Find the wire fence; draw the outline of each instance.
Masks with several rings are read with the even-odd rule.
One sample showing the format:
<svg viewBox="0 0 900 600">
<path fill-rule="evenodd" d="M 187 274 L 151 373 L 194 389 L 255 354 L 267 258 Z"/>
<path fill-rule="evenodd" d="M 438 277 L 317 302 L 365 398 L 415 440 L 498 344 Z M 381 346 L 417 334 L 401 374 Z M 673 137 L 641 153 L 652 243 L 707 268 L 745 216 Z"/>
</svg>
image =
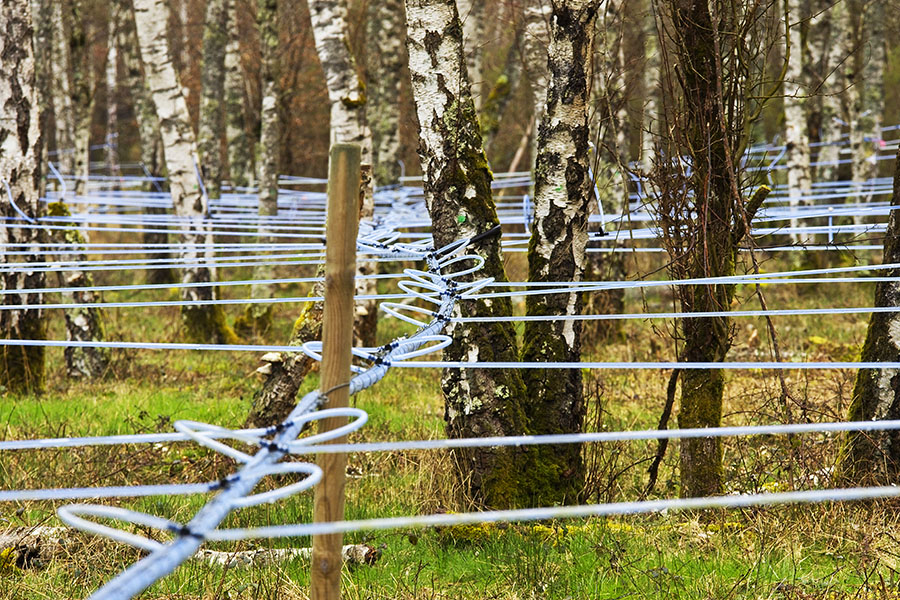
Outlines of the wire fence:
<svg viewBox="0 0 900 600">
<path fill-rule="evenodd" d="M 900 420 L 811 423 L 670 430 L 608 431 L 551 435 L 324 444 L 364 427 L 369 416 L 359 408 L 329 409 L 323 405 L 328 396 L 315 390 L 302 398 L 284 422 L 269 428 L 233 430 L 188 420 L 177 421 L 170 433 L 0 441 L 0 451 L 180 442 L 197 444 L 236 460 L 242 467 L 223 479 L 201 483 L 0 491 L 0 502 L 35 500 L 55 501 L 216 493 L 187 523 L 113 506 L 69 504 L 58 507 L 59 519 L 76 528 L 139 548 L 149 553 L 93 594 L 92 599 L 131 598 L 174 570 L 207 542 L 503 521 L 521 521 L 713 508 L 727 508 L 898 497 L 898 486 L 844 488 L 446 514 L 419 515 L 326 523 L 304 523 L 220 530 L 219 526 L 233 510 L 279 500 L 308 490 L 320 481 L 323 473 L 313 462 L 281 462 L 285 457 L 334 452 L 438 451 L 465 448 L 770 435 L 828 434 L 900 429 Z M 365 366 L 354 366 L 351 394 L 377 384 L 391 368 L 724 369 L 900 369 L 900 362 L 740 361 L 713 363 L 657 362 L 570 362 L 548 363 L 416 360 L 445 348 L 452 339 L 442 331 L 448 324 L 492 321 L 668 319 L 721 317 L 772 317 L 899 312 L 900 307 L 851 307 L 729 311 L 525 316 L 486 318 L 458 316 L 458 303 L 541 294 L 630 290 L 685 285 L 836 284 L 900 280 L 880 273 L 900 268 L 900 264 L 854 266 L 675 281 L 527 282 L 462 281 L 477 274 L 484 260 L 466 251 L 470 238 L 433 249 L 420 188 L 398 187 L 379 191 L 374 220 L 360 224 L 359 259 L 396 264 L 398 260 L 424 263 L 424 267 L 368 277 L 395 282 L 400 292 L 358 295 L 356 300 L 380 300 L 383 313 L 414 326 L 415 333 L 378 348 L 355 348 L 353 353 Z M 281 177 L 278 217 L 257 217 L 254 190 L 234 190 L 210 204 L 210 215 L 199 223 L 202 232 L 215 235 L 217 242 L 192 246 L 210 254 L 180 259 L 187 246 L 177 242 L 147 245 L 136 242 L 76 244 L 49 243 L 1 248 L 0 271 L 110 271 L 208 266 L 222 269 L 255 266 L 320 265 L 324 259 L 324 193 L 292 189 L 323 184 L 320 179 Z M 884 232 L 885 223 L 873 221 L 894 209 L 885 202 L 871 200 L 891 194 L 890 181 L 876 178 L 860 189 L 859 182 L 837 182 L 814 186 L 804 198 L 810 206 L 783 206 L 785 188 L 779 187 L 753 224 L 753 237 L 805 235 L 803 244 L 774 247 L 783 250 L 879 249 L 881 244 L 856 243 L 861 235 Z M 171 215 L 142 215 L 144 208 L 167 206 L 167 194 L 131 191 L 152 179 L 141 175 L 89 176 L 86 196 L 72 198 L 65 183 L 75 178 L 53 169 L 58 188 L 49 193 L 46 202 L 61 200 L 84 209 L 71 217 L 5 220 L 0 227 L 112 233 L 197 233 L 196 223 Z M 187 344 L 140 341 L 89 342 L 37 340 L 0 340 L 0 344 L 197 351 L 300 352 L 319 360 L 322 344 L 312 341 L 301 346 L 249 344 Z M 652 198 L 636 194 L 627 220 L 608 213 L 591 219 L 607 231 L 630 224 L 615 237 L 626 244 L 591 250 L 617 252 L 662 251 L 647 245 L 658 237 L 648 205 Z M 28 291 L 45 295 L 77 291 L 139 292 L 185 288 L 317 283 L 318 277 L 227 280 L 203 283 L 100 285 L 76 288 L 58 285 Z M 297 303 L 322 301 L 320 296 L 216 299 L 203 301 L 143 300 L 96 303 L 96 307 L 140 309 L 216 304 Z M 768 145 L 751 148 L 744 160 L 769 174 L 783 167 L 784 148 Z M 502 197 L 497 205 L 502 224 L 527 226 L 527 197 Z M 171 541 L 164 543 L 98 522 L 99 518 L 169 533 Z M 274 490 L 252 494 L 260 480 L 275 473 L 300 475 L 299 481 Z M 335 415 L 351 419 L 345 427 L 323 434 L 305 435 L 309 424 Z M 28 308 L 65 309 L 76 305 L 68 301 L 0 305 L 0 311 Z M 505 252 L 525 252 L 526 233 L 505 233 L 501 243 Z M 528 174 L 498 174 L 495 187 L 528 188 Z M 304 240 L 261 245 L 255 239 L 261 227 L 282 240 Z M 32 263 L 16 258 L 45 253 L 58 259 Z M 105 258 L 149 253 L 174 255 L 170 258 Z M 836 218 L 864 217 L 872 222 L 849 224 L 832 222 Z M 258 448 L 254 455 L 237 450 L 228 440 Z M 602 245 L 612 237 L 594 234 L 591 239 Z M 855 198 L 861 202 L 835 204 L 835 199 Z M 89 253 L 102 259 L 64 258 Z M 827 225 L 815 224 L 824 217 L 833 220 Z M 0 290 L 0 298 L 18 291 Z M 141 165 L 121 165 L 136 172 Z M 878 148 L 895 148 L 895 140 Z M 824 245 L 814 237 L 829 236 Z M 838 245 L 837 236 L 850 236 Z"/>
</svg>

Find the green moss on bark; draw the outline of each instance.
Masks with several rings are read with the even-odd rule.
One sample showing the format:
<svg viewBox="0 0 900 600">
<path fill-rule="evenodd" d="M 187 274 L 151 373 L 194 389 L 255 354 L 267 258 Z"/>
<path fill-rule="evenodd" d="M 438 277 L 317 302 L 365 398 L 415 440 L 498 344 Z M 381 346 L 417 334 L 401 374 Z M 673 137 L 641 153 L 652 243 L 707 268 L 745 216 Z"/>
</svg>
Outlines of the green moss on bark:
<svg viewBox="0 0 900 600">
<path fill-rule="evenodd" d="M 220 305 L 212 305 L 210 306 L 184 306 L 181 310 L 184 335 L 184 339 L 189 342 L 196 343 L 237 344 L 240 340 L 234 330 L 228 325 L 224 311 Z"/>
</svg>

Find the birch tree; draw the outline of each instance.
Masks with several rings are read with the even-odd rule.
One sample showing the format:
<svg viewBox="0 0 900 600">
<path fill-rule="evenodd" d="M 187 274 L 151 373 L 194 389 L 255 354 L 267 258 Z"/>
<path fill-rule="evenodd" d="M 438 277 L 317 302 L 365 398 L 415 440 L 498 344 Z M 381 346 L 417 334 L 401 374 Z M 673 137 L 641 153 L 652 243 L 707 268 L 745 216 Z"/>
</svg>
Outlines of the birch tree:
<svg viewBox="0 0 900 600">
<path fill-rule="evenodd" d="M 895 483 L 900 472 L 900 435 L 895 431 L 849 432 L 841 452 L 838 469 L 840 478 L 857 485 L 889 485 Z M 891 420 L 900 419 L 900 368 L 859 369 L 848 414 L 849 421 Z M 861 362 L 900 362 L 900 312 L 885 313 L 873 313 L 870 318 L 866 338 L 860 358 Z M 894 176 L 890 215 L 884 241 L 883 264 L 900 264 L 900 168 L 900 153 L 898 153 Z M 900 307 L 900 269 L 892 268 L 880 274 L 893 280 L 875 283 L 875 307 Z"/>
<path fill-rule="evenodd" d="M 525 30 L 523 44 L 524 65 L 532 89 L 534 127 L 535 133 L 532 146 L 532 164 L 536 158 L 537 128 L 542 118 L 547 97 L 548 73 L 547 58 L 549 43 L 549 23 L 552 10 L 549 0 L 525 0 L 523 11 L 524 11 Z"/>
<path fill-rule="evenodd" d="M 71 306 L 63 311 L 66 329 L 66 340 L 72 342 L 103 342 L 105 338 L 105 318 L 103 310 L 95 305 L 102 300 L 101 293 L 92 290 L 93 279 L 89 271 L 74 266 L 69 269 L 57 271 L 59 286 L 67 289 L 62 294 L 63 301 Z M 67 346 L 64 351 L 67 375 L 72 378 L 99 378 L 106 373 L 110 360 L 110 348 Z M 60 200 L 48 205 L 48 215 L 58 219 L 57 223 L 68 227 L 67 229 L 54 231 L 53 240 L 65 244 L 65 259 L 85 263 L 89 260 L 84 247 L 85 239 L 78 230 L 74 221 L 64 221 L 72 215 L 64 201 Z"/>
<path fill-rule="evenodd" d="M 107 96 L 106 144 L 107 162 L 110 174 L 114 176 L 120 175 L 120 169 L 117 150 L 118 114 L 117 89 L 118 79 L 118 59 L 117 34 L 121 17 L 120 4 L 115 1 L 111 3 L 107 34 L 107 47 L 105 77 Z"/>
<path fill-rule="evenodd" d="M 865 32 L 865 43 L 859 47 L 863 53 L 862 88 L 860 92 L 860 110 L 857 117 L 857 123 L 860 134 L 856 139 L 859 146 L 854 148 L 854 173 L 858 172 L 858 178 L 854 176 L 854 181 L 866 181 L 877 176 L 877 155 L 882 143 L 882 122 L 884 110 L 884 76 L 886 61 L 885 23 L 886 19 L 885 2 L 877 1 L 864 2 L 861 30 Z M 870 201 L 872 196 L 867 194 L 866 201 Z"/>
<path fill-rule="evenodd" d="M 351 51 L 348 32 L 346 0 L 309 0 L 310 16 L 317 54 L 324 71 L 330 106 L 331 143 L 352 143 L 360 145 L 362 150 L 361 164 L 372 166 L 372 137 L 366 117 L 366 97 L 365 86 L 358 73 L 355 58 Z M 374 346 L 377 323 L 377 308 L 374 301 L 355 301 L 354 337 L 355 343 L 365 346 Z M 374 281 L 365 277 L 375 273 L 375 262 L 360 260 L 357 265 L 356 295 L 375 293 Z M 360 213 L 360 220 L 372 218 L 374 212 L 374 198 L 371 188 L 365 191 Z"/>
<path fill-rule="evenodd" d="M 221 195 L 222 167 L 220 143 L 224 131 L 224 109 L 223 105 L 225 72 L 225 55 L 228 38 L 228 0 L 209 0 L 207 3 L 203 37 L 202 88 L 199 125 L 198 130 L 198 144 L 205 187 L 210 199 L 217 200 Z"/>
<path fill-rule="evenodd" d="M 372 156 L 374 183 L 378 188 L 398 183 L 401 174 L 399 129 L 401 78 L 406 64 L 404 43 L 405 29 L 405 14 L 402 0 L 385 0 L 368 4 L 367 58 L 368 62 L 368 86 L 367 119 L 371 129 L 373 149 Z"/>
<path fill-rule="evenodd" d="M 30 4 L 33 18 L 33 30 L 35 73 L 35 86 L 39 104 L 40 131 L 42 140 L 39 164 L 41 165 L 41 183 L 39 187 L 39 196 L 45 197 L 47 185 L 46 176 L 48 170 L 49 154 L 48 149 L 49 143 L 52 138 L 49 126 L 51 117 L 53 113 L 53 72 L 51 63 L 53 59 L 53 22 L 52 17 L 53 7 L 50 0 L 31 0 Z"/>
<path fill-rule="evenodd" d="M 164 162 L 159 119 L 145 79 L 140 54 L 131 0 L 115 0 L 121 18 L 117 36 L 117 44 L 123 65 L 123 85 L 129 92 L 140 137 L 140 160 L 145 175 L 149 180 L 144 183 L 143 190 L 147 192 L 162 192 L 162 186 L 153 178 L 162 178 L 165 160 Z M 152 217 L 148 229 L 142 233 L 143 243 L 151 250 L 147 257 L 151 259 L 168 259 L 171 255 L 162 253 L 153 253 L 152 248 L 168 245 L 168 235 L 156 225 L 152 218 L 168 212 L 163 208 L 148 205 L 143 211 Z M 155 268 L 147 271 L 147 281 L 156 284 L 175 282 L 177 278 L 171 268 Z"/>
<path fill-rule="evenodd" d="M 844 64 L 844 74 L 846 87 L 845 98 L 849 136 L 849 143 L 852 154 L 851 159 L 851 179 L 854 193 L 848 197 L 848 203 L 864 202 L 864 188 L 869 175 L 867 164 L 870 146 L 865 141 L 865 118 L 862 114 L 864 110 L 863 97 L 864 80 L 862 48 L 863 44 L 860 15 L 854 9 L 859 7 L 851 5 L 844 12 L 843 37 L 844 49 L 847 59 Z M 854 222 L 858 224 L 864 219 L 858 213 L 854 218 Z"/>
<path fill-rule="evenodd" d="M 74 119 L 74 156 L 75 194 L 79 196 L 84 195 L 89 175 L 91 131 L 95 101 L 96 84 L 92 62 L 91 39 L 92 32 L 87 14 L 87 0 L 70 0 L 69 43 L 72 71 L 72 100 Z"/>
<path fill-rule="evenodd" d="M 818 157 L 817 180 L 826 182 L 837 179 L 840 144 L 843 134 L 842 124 L 845 118 L 842 103 L 846 80 L 844 62 L 853 59 L 844 52 L 848 46 L 847 39 L 852 39 L 852 30 L 846 29 L 851 25 L 847 16 L 846 2 L 836 2 L 822 13 L 823 24 L 819 31 L 828 36 L 827 51 L 823 67 L 823 89 L 820 139 L 822 143 Z"/>
<path fill-rule="evenodd" d="M 208 209 L 206 196 L 202 193 L 197 171 L 197 146 L 189 121 L 186 103 L 175 72 L 167 39 L 168 9 L 165 0 L 135 0 L 134 7 L 136 26 L 143 64 L 152 99 L 159 117 L 170 190 L 176 214 L 180 217 L 179 225 L 185 233 L 181 234 L 185 264 L 182 270 L 182 284 L 211 282 L 211 269 L 202 263 L 207 259 L 203 246 L 211 241 L 206 222 Z M 220 305 L 189 304 L 182 307 L 182 317 L 186 339 L 199 342 L 232 343 L 238 339 L 226 322 L 224 313 Z M 214 287 L 183 287 L 182 300 L 200 303 L 215 299 Z"/>
<path fill-rule="evenodd" d="M 42 208 L 37 187 L 40 176 L 41 139 L 32 37 L 31 10 L 28 0 L 9 0 L 0 4 L 0 31 L 5 32 L 0 39 L 0 104 L 5 118 L 0 120 L 0 193 L 6 198 L 0 204 L 0 214 L 7 225 L 0 229 L 0 248 L 27 250 L 44 241 L 41 228 L 24 227 L 23 218 L 16 209 L 22 211 L 27 219 L 41 218 Z M 45 287 L 44 273 L 20 268 L 12 269 L 6 267 L 0 273 L 0 284 L 3 290 L 17 292 L 4 294 L 2 300 L 5 304 L 29 305 L 25 308 L 0 311 L 0 336 L 6 340 L 40 340 L 45 338 L 45 327 L 40 306 L 42 299 L 41 294 L 28 291 Z M 5 346 L 0 346 L 0 384 L 12 392 L 40 392 L 44 384 L 44 348 L 39 346 Z M 0 255 L 0 264 L 12 261 L 40 262 L 44 260 L 39 251 L 22 258 Z"/>
<path fill-rule="evenodd" d="M 459 239 L 489 232 L 499 223 L 491 193 L 491 175 L 484 152 L 464 60 L 462 31 L 454 0 L 406 0 L 408 29 L 407 44 L 414 99 L 420 127 L 419 152 L 424 172 L 424 192 L 436 248 Z M 526 430 L 524 388 L 518 370 L 446 369 L 442 375 L 447 432 L 450 437 L 471 437 L 520 434 Z M 457 466 L 473 498 L 490 506 L 518 505 L 528 501 L 519 483 L 518 451 L 506 448 L 483 448 L 453 452 Z M 453 344 L 443 351 L 445 360 L 506 361 L 517 360 L 516 336 L 510 323 L 448 324 L 447 333 L 453 336 Z M 470 245 L 467 251 L 479 254 L 486 262 L 477 277 L 494 277 L 497 281 L 506 282 L 498 235 L 489 235 Z M 505 298 L 462 302 L 456 305 L 454 316 L 511 316 L 511 302 Z"/>
<path fill-rule="evenodd" d="M 810 159 L 810 152 L 806 113 L 807 91 L 804 81 L 804 52 L 800 29 L 802 21 L 800 0 L 784 0 L 784 17 L 787 21 L 789 33 L 788 48 L 788 66 L 784 86 L 784 113 L 787 172 L 789 195 L 789 203 L 793 213 L 809 203 L 804 197 L 808 195 L 811 188 Z M 801 235 L 792 232 L 791 237 L 795 244 L 801 242 Z M 792 229 L 798 227 L 801 222 L 795 217 L 790 220 Z"/>
<path fill-rule="evenodd" d="M 241 64 L 241 56 L 237 17 L 237 0 L 228 0 L 228 39 L 225 58 L 225 93 L 226 134 L 228 151 L 229 177 L 232 186 L 239 187 L 251 186 L 255 182 L 254 167 L 254 154 L 250 137 L 246 132 L 244 95 L 245 77 Z"/>
<path fill-rule="evenodd" d="M 362 161 L 370 170 L 372 151 L 371 136 L 367 126 L 365 87 L 359 77 L 347 37 L 347 7 L 343 0 L 311 0 L 309 4 L 311 21 L 317 52 L 325 74 L 330 104 L 331 143 L 356 143 L 362 147 Z M 266 376 L 262 389 L 257 394 L 246 422 L 246 426 L 267 426 L 281 421 L 291 410 L 300 384 L 313 366 L 313 362 L 301 353 L 266 353 L 260 372 Z M 296 346 L 321 337 L 323 306 L 321 302 L 306 303 L 294 325 L 289 343 Z M 372 346 L 375 329 L 374 322 L 377 317 L 374 302 L 365 303 L 355 302 L 354 344 Z M 356 294 L 371 293 L 372 281 L 359 278 L 375 272 L 374 263 L 357 260 Z M 374 200 L 369 175 L 361 192 L 362 204 L 360 219 L 372 217 Z M 320 296 L 324 287 L 319 283 L 312 288 L 311 295 Z M 264 0 L 261 6 L 272 0 Z"/>
<path fill-rule="evenodd" d="M 75 118 L 72 97 L 72 63 L 69 45 L 69 37 L 64 2 L 53 2 L 51 11 L 52 25 L 52 45 L 51 56 L 52 82 L 55 129 L 56 159 L 61 170 L 67 174 L 75 174 L 75 159 Z"/>
<path fill-rule="evenodd" d="M 482 67 L 483 63 L 485 28 L 485 0 L 457 0 L 458 12 L 463 28 L 463 40 L 467 71 L 472 89 L 472 96 L 476 111 L 480 111 L 483 103 L 482 89 L 484 80 Z"/>
<path fill-rule="evenodd" d="M 261 76 L 262 96 L 260 123 L 261 127 L 258 156 L 258 214 L 260 221 L 257 240 L 261 245 L 275 242 L 271 230 L 265 220 L 278 215 L 278 160 L 280 153 L 280 134 L 281 126 L 278 113 L 279 81 L 278 55 L 279 49 L 278 26 L 278 0 L 259 0 L 257 7 L 257 20 L 259 29 L 262 60 Z M 247 305 L 243 315 L 235 324 L 238 331 L 264 332 L 272 326 L 272 304 L 255 303 Z M 251 297 L 255 299 L 271 298 L 275 292 L 272 284 L 254 283 L 251 287 Z M 254 265 L 253 279 L 258 281 L 269 280 L 274 277 L 274 269 L 269 265 Z"/>
<path fill-rule="evenodd" d="M 540 122 L 535 170 L 533 231 L 528 251 L 529 282 L 581 281 L 586 266 L 587 224 L 593 197 L 589 174 L 587 109 L 590 81 L 593 24 L 600 0 L 553 0 L 549 52 L 549 79 L 544 113 Z M 581 370 L 528 369 L 524 376 L 529 398 L 526 412 L 533 434 L 580 433 L 585 415 Z M 529 487 L 529 491 L 542 504 L 576 501 L 583 485 L 584 476 L 580 444 L 561 446 L 539 446 L 537 464 L 541 465 Z M 581 354 L 581 322 L 567 321 L 526 321 L 522 357 L 527 362 L 579 362 Z M 582 301 L 580 293 L 573 292 L 566 294 L 538 295 L 526 297 L 527 315 L 579 315 Z"/>
</svg>

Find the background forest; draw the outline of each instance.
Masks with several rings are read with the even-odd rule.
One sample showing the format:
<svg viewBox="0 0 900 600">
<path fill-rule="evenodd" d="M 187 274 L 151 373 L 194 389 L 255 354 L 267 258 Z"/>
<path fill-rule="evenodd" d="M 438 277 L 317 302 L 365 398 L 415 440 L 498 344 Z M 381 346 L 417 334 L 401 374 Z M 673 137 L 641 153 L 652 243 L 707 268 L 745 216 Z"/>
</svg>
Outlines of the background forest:
<svg viewBox="0 0 900 600">
<path fill-rule="evenodd" d="M 0 598 L 85 598 L 138 560 L 153 560 L 157 543 L 200 536 L 185 526 L 214 493 L 232 487 L 244 452 L 283 452 L 270 438 L 244 436 L 225 452 L 177 440 L 68 448 L 59 438 L 166 433 L 188 421 L 279 435 L 293 426 L 294 405 L 320 386 L 318 364 L 295 347 L 322 337 L 325 179 L 335 142 L 361 146 L 359 253 L 353 338 L 359 366 L 392 368 L 384 380 L 352 397 L 370 421 L 350 438 L 353 443 L 595 433 L 553 444 L 483 442 L 466 448 L 361 450 L 347 453 L 346 520 L 424 514 L 462 524 L 348 532 L 340 577 L 347 598 L 898 598 L 900 589 L 896 480 L 900 469 L 900 329 L 900 167 L 896 125 L 900 123 L 900 4 L 868 0 L 6 0 L 0 10 L 1 179 L 5 187 L 0 245 L 0 349 Z M 311 590 L 309 534 L 265 539 L 212 541 L 171 575 L 149 583 L 141 598 L 318 598 Z M 103 504 L 164 517 L 169 524 L 123 523 L 122 530 L 149 540 L 139 549 L 66 527 L 47 488 L 159 485 L 212 482 L 201 494 L 106 497 Z M 312 493 L 230 512 L 222 528 L 312 522 Z M 390 354 L 433 325 L 448 337 L 438 360 L 482 363 L 481 368 L 403 368 Z M 471 511 L 591 506 L 577 517 L 463 522 Z M 296 472 L 279 472 L 258 484 L 265 493 L 303 480 Z M 683 432 L 722 427 L 762 427 L 719 438 Z M 441 252 L 464 239 L 466 260 L 455 263 Z M 668 511 L 717 498 L 733 507 Z M 384 315 L 386 309 L 424 319 L 421 324 Z M 833 503 L 835 489 L 866 501 Z M 656 433 L 672 429 L 687 437 L 669 440 Z M 468 260 L 481 269 L 455 275 Z"/>
</svg>

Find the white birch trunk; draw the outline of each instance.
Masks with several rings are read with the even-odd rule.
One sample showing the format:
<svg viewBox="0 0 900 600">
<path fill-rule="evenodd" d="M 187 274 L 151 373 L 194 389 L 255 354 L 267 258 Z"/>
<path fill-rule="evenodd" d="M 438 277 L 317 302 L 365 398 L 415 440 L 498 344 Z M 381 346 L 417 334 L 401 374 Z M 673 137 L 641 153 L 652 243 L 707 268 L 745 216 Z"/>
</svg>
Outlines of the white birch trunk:
<svg viewBox="0 0 900 600">
<path fill-rule="evenodd" d="M 407 44 L 413 93 L 420 130 L 419 153 L 423 166 L 425 199 L 432 222 L 432 233 L 437 248 L 458 239 L 488 232 L 499 223 L 490 190 L 491 175 L 484 152 L 464 60 L 462 34 L 455 0 L 406 0 L 408 29 Z M 524 386 L 517 370 L 445 369 L 442 378 L 448 436 L 454 437 L 519 434 L 525 431 Z M 522 472 L 518 465 L 522 452 L 501 448 L 486 448 L 454 452 L 462 481 L 476 501 L 495 506 L 523 504 L 526 490 L 510 483 Z M 476 326 L 460 323 L 449 324 L 446 330 L 455 342 L 444 351 L 445 360 L 478 360 L 485 356 L 498 361 L 517 360 L 516 334 L 509 323 L 495 322 Z M 477 253 L 486 260 L 477 277 L 493 277 L 498 281 L 506 281 L 498 235 L 490 235 L 469 246 L 468 251 Z M 458 303 L 454 316 L 497 316 L 513 314 L 510 302 L 505 299 L 495 299 L 488 303 Z"/>
<path fill-rule="evenodd" d="M 309 0 L 310 15 L 316 50 L 324 71 L 331 110 L 331 143 L 354 143 L 361 146 L 361 165 L 372 165 L 372 135 L 367 123 L 365 87 L 356 70 L 356 63 L 349 44 L 346 0 Z M 373 346 L 377 319 L 377 307 L 374 301 L 355 302 L 355 342 L 364 346 Z M 357 295 L 374 293 L 374 281 L 361 278 L 375 272 L 375 263 L 368 261 L 358 261 L 356 291 Z M 371 218 L 374 211 L 374 200 L 371 187 L 365 192 L 360 215 L 361 219 Z"/>
<path fill-rule="evenodd" d="M 537 155 L 537 135 L 538 125 L 542 120 L 547 98 L 548 73 L 547 68 L 549 40 L 549 22 L 552 9 L 549 0 L 526 0 L 524 6 L 525 31 L 523 43 L 524 65 L 531 86 L 534 110 L 533 115 L 534 122 L 533 131 L 531 160 L 533 165 Z"/>
<path fill-rule="evenodd" d="M 52 7 L 52 56 L 51 63 L 53 84 L 52 84 L 55 121 L 56 160 L 62 172 L 68 174 L 75 174 L 74 158 L 75 118 L 72 100 L 72 64 L 68 41 L 69 36 L 62 2 L 53 2 Z"/>
<path fill-rule="evenodd" d="M 845 38 L 853 33 L 845 30 L 849 23 L 845 15 L 846 11 L 845 2 L 838 2 L 822 14 L 828 25 L 823 24 L 822 30 L 827 31 L 828 38 L 827 51 L 823 69 L 824 74 L 820 141 L 822 142 L 818 156 L 817 180 L 824 182 L 837 180 L 840 153 L 840 143 L 843 136 L 844 115 L 842 101 L 846 81 L 845 69 L 841 64 L 849 58 L 844 53 L 846 47 Z"/>
<path fill-rule="evenodd" d="M 53 59 L 53 36 L 52 5 L 51 0 L 30 0 L 33 19 L 34 37 L 35 85 L 39 103 L 40 117 L 40 128 L 42 140 L 40 158 L 39 163 L 41 167 L 41 182 L 39 186 L 39 196 L 46 197 L 47 181 L 46 175 L 49 170 L 47 166 L 49 159 L 48 146 L 51 138 L 49 126 L 49 120 L 53 113 L 53 103 L 52 68 L 51 63 Z"/>
<path fill-rule="evenodd" d="M 645 96 L 643 104 L 641 136 L 641 166 L 647 174 L 652 170 L 655 159 L 655 143 L 659 132 L 658 128 L 660 119 L 658 98 L 660 87 L 660 53 L 656 23 L 656 18 L 653 0 L 650 0 L 647 4 L 644 20 L 644 70 L 643 79 Z"/>
<path fill-rule="evenodd" d="M 105 79 L 107 94 L 107 113 L 106 142 L 107 160 L 109 171 L 112 176 L 120 176 L 120 170 L 117 147 L 118 113 L 117 92 L 118 70 L 117 32 L 121 18 L 120 6 L 118 2 L 112 2 L 110 9 L 107 42 L 107 62 L 105 72 Z"/>
<path fill-rule="evenodd" d="M 589 173 L 588 140 L 588 101 L 592 60 L 592 31 L 600 0 L 554 0 L 550 31 L 549 75 L 545 110 L 538 133 L 538 151 L 534 173 L 534 221 L 528 254 L 529 282 L 581 281 L 586 267 L 587 225 L 593 198 Z M 580 431 L 584 416 L 581 370 L 575 369 L 563 371 L 530 369 L 523 375 L 531 400 L 527 414 L 534 434 L 545 434 Z M 581 355 L 581 323 L 574 321 L 537 322 L 526 322 L 522 355 L 525 361 L 578 362 Z M 538 464 L 555 466 L 544 473 L 536 474 L 539 489 L 545 489 L 540 504 L 576 501 L 583 483 L 584 472 L 580 449 L 576 444 L 568 447 L 544 447 L 538 449 Z M 525 307 L 528 315 L 564 314 L 573 315 L 580 313 L 582 301 L 580 293 L 528 296 Z"/>
<path fill-rule="evenodd" d="M 790 23 L 789 46 L 790 55 L 784 85 L 785 136 L 789 203 L 792 211 L 809 204 L 807 198 L 811 185 L 809 143 L 805 105 L 807 101 L 807 92 L 804 82 L 804 54 L 800 28 L 802 22 L 799 0 L 784 0 L 786 4 L 785 14 Z M 803 242 L 803 237 L 796 233 L 791 233 L 791 239 L 795 244 Z M 790 222 L 792 229 L 800 226 L 801 220 L 792 217 Z"/>
<path fill-rule="evenodd" d="M 63 301 L 74 306 L 64 310 L 67 340 L 77 342 L 101 342 L 105 340 L 104 314 L 101 308 L 93 305 L 103 300 L 100 293 L 79 288 L 89 288 L 93 286 L 93 279 L 90 272 L 79 269 L 57 271 L 57 277 L 60 286 L 68 289 L 62 293 Z M 67 375 L 71 378 L 100 378 L 106 373 L 110 359 L 110 350 L 106 348 L 83 347 L 71 346 L 64 349 Z M 75 222 L 57 221 L 57 225 L 67 225 L 73 228 L 66 230 L 53 230 L 50 235 L 54 242 L 65 244 L 65 254 L 60 254 L 60 259 L 77 261 L 84 264 L 88 259 L 84 250 L 85 239 L 75 227 Z M 59 218 L 71 217 L 70 211 L 63 200 L 48 205 L 48 215 Z"/>
<path fill-rule="evenodd" d="M 485 0 L 457 0 L 459 17 L 462 23 L 463 31 L 463 41 L 467 70 L 471 84 L 472 96 L 476 111 L 480 111 L 483 103 L 483 59 L 485 38 Z"/>
<path fill-rule="evenodd" d="M 184 248 L 182 256 L 187 264 L 182 271 L 182 282 L 187 284 L 212 281 L 212 274 L 208 266 L 198 266 L 206 257 L 203 246 L 212 242 L 205 222 L 208 209 L 207 198 L 202 192 L 198 175 L 198 154 L 194 134 L 190 125 L 186 102 L 174 68 L 167 39 L 168 9 L 164 0 L 134 0 L 136 26 L 143 64 L 152 99 L 159 117 L 170 190 L 176 214 L 181 217 L 180 226 L 185 232 L 181 237 Z M 219 305 L 183 306 L 182 313 L 187 339 L 228 343 L 235 341 L 236 337 L 224 321 L 224 313 Z M 188 301 L 201 301 L 214 299 L 213 287 L 184 287 L 181 298 Z"/>
<path fill-rule="evenodd" d="M 405 61 L 405 13 L 402 0 L 385 0 L 369 3 L 367 42 L 368 76 L 369 97 L 367 104 L 367 120 L 371 127 L 373 143 L 373 170 L 374 184 L 379 187 L 397 184 L 401 175 L 399 126 L 401 82 Z"/>
<path fill-rule="evenodd" d="M 0 120 L 0 197 L 0 215 L 9 226 L 0 228 L 0 248 L 15 249 L 21 244 L 36 244 L 44 241 L 42 229 L 21 227 L 23 220 L 16 207 L 30 219 L 40 218 L 42 211 L 37 186 L 40 176 L 41 145 L 39 103 L 35 86 L 35 68 L 32 39 L 31 11 L 28 0 L 9 0 L 0 4 L 0 67 L 0 106 L 5 107 L 5 118 Z M 30 308 L 0 311 L 0 335 L 5 339 L 43 339 L 45 335 L 41 308 L 42 296 L 28 290 L 45 287 L 45 278 L 42 272 L 17 269 L 0 273 L 0 288 L 19 292 L 4 295 L 2 301 L 7 304 L 28 304 Z M 35 346 L 1 346 L 0 351 L 0 383 L 10 392 L 39 392 L 44 386 L 44 348 Z M 40 252 L 34 252 L 23 259 L 29 262 L 40 262 L 44 260 Z M 11 260 L 3 254 L 0 258 L 0 264 Z M 15 261 L 24 260 L 18 257 L 10 257 Z"/>
<path fill-rule="evenodd" d="M 153 178 L 163 176 L 164 162 L 159 119 L 147 86 L 140 55 L 131 0 L 115 0 L 118 5 L 121 18 L 117 39 L 118 49 L 123 62 L 124 86 L 129 91 L 139 131 L 141 147 L 140 159 L 146 176 Z M 171 269 L 165 269 L 151 269 L 147 271 L 147 282 L 152 283 L 171 283 L 178 280 Z M 145 231 L 142 235 L 143 242 L 150 248 L 168 243 L 168 233 L 155 231 L 151 222 L 150 231 Z M 152 181 L 146 181 L 142 189 L 148 192 L 159 191 L 163 189 L 160 183 Z M 149 215 L 168 214 L 166 208 L 148 207 L 144 211 Z M 169 254 L 157 254 L 151 250 L 148 254 L 149 259 L 160 259 L 169 258 Z"/>
</svg>

